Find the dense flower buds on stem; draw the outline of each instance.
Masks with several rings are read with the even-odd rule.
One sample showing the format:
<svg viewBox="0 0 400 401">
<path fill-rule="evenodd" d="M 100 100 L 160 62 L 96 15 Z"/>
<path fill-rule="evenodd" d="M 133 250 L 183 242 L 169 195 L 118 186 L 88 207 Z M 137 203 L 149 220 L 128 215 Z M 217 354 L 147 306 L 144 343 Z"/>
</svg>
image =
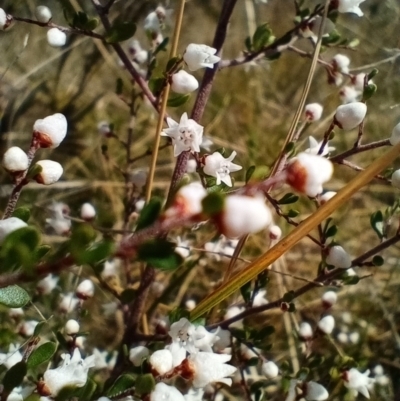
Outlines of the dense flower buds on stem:
<svg viewBox="0 0 400 401">
<path fill-rule="evenodd" d="M 181 69 L 180 71 L 172 75 L 171 80 L 171 89 L 176 93 L 183 94 L 187 94 L 192 92 L 196 90 L 199 85 L 197 79 L 192 75 Z"/>
<path fill-rule="evenodd" d="M 331 162 L 324 157 L 303 152 L 289 162 L 287 169 L 287 175 L 286 182 L 295 189 L 300 192 L 305 194 L 310 197 L 314 197 L 323 192 L 323 184 L 331 178 L 333 171 L 333 166 Z"/>
<path fill-rule="evenodd" d="M 322 301 L 323 306 L 328 309 L 329 308 L 331 308 L 337 301 L 337 294 L 333 291 L 328 291 L 324 293 L 321 299 Z"/>
<path fill-rule="evenodd" d="M 189 70 L 194 71 L 204 67 L 213 68 L 214 64 L 220 61 L 220 57 L 214 55 L 217 50 L 213 48 L 203 44 L 189 44 L 187 47 L 183 57 L 184 60 L 188 66 Z"/>
<path fill-rule="evenodd" d="M 33 134 L 37 139 L 39 143 L 41 148 L 54 148 L 58 147 L 65 137 L 67 132 L 67 121 L 64 115 L 60 113 L 56 113 L 45 118 L 36 120 L 33 127 Z"/>
<path fill-rule="evenodd" d="M 8 28 L 12 21 L 12 17 L 9 15 L 7 15 L 5 11 L 1 8 L 0 9 L 0 30 L 4 30 Z"/>
<path fill-rule="evenodd" d="M 342 105 L 337 108 L 334 118 L 334 123 L 344 130 L 350 130 L 358 126 L 364 119 L 366 115 L 367 110 L 367 106 L 363 103 L 359 102 L 355 102 L 343 105 Z"/>
<path fill-rule="evenodd" d="M 313 338 L 313 332 L 312 328 L 310 324 L 306 322 L 302 322 L 299 327 L 299 337 L 304 341 L 308 341 Z"/>
<path fill-rule="evenodd" d="M 264 200 L 262 198 L 237 195 L 232 195 L 227 197 L 226 197 L 223 211 L 216 218 L 217 224 L 222 234 L 229 238 L 236 238 L 243 235 L 255 233 L 265 228 L 271 224 L 272 220 L 272 216 L 270 210 L 266 205 Z"/>
<path fill-rule="evenodd" d="M 27 226 L 25 222 L 20 219 L 16 217 L 11 217 L 6 219 L 0 220 L 0 244 L 4 241 L 5 237 L 12 232 Z"/>
<path fill-rule="evenodd" d="M 21 148 L 17 147 L 11 147 L 4 154 L 2 163 L 4 168 L 9 172 L 18 174 L 24 171 L 28 168 L 29 164 L 29 160 L 27 155 Z"/>
<path fill-rule="evenodd" d="M 82 219 L 86 221 L 90 221 L 94 219 L 96 216 L 96 211 L 92 204 L 88 203 L 84 203 L 81 208 L 81 212 L 80 215 Z"/>
<path fill-rule="evenodd" d="M 360 393 L 366 397 L 366 398 L 370 398 L 368 388 L 370 384 L 374 382 L 374 379 L 368 377 L 370 372 L 369 370 L 363 373 L 359 372 L 356 368 L 352 368 L 349 370 L 344 372 L 342 376 L 345 386 L 350 389 Z"/>
<path fill-rule="evenodd" d="M 277 377 L 279 373 L 279 369 L 277 365 L 273 362 L 272 361 L 268 361 L 268 362 L 263 363 L 262 367 L 262 371 L 263 373 L 266 377 L 271 379 Z"/>
<path fill-rule="evenodd" d="M 359 4 L 365 1 L 366 0 L 338 0 L 339 2 L 338 11 L 341 13 L 353 13 L 359 16 L 360 17 L 364 15 L 361 9 L 360 10 Z"/>
<path fill-rule="evenodd" d="M 35 15 L 37 20 L 42 23 L 47 23 L 51 20 L 52 16 L 51 10 L 48 7 L 44 6 L 37 6 L 35 11 Z"/>
<path fill-rule="evenodd" d="M 94 285 L 92 281 L 88 279 L 86 279 L 79 284 L 76 290 L 76 295 L 79 299 L 84 300 L 86 300 L 93 297 L 94 293 Z"/>
<path fill-rule="evenodd" d="M 338 245 L 336 245 L 329 248 L 328 255 L 326 259 L 326 263 L 333 266 L 337 268 L 347 268 L 351 267 L 351 259 L 349 255 L 344 249 L 344 248 Z"/>
<path fill-rule="evenodd" d="M 53 184 L 59 180 L 63 173 L 63 167 L 57 162 L 50 160 L 42 160 L 35 163 L 42 168 L 42 171 L 34 177 L 37 182 L 44 185 L 49 185 Z"/>
<path fill-rule="evenodd" d="M 65 325 L 65 333 L 70 336 L 76 335 L 79 331 L 80 330 L 80 326 L 78 322 L 76 320 L 72 319 L 71 319 L 67 321 Z"/>
<path fill-rule="evenodd" d="M 393 186 L 400 189 L 400 169 L 398 170 L 397 170 L 392 173 L 391 180 L 392 186 Z"/>
<path fill-rule="evenodd" d="M 61 47 L 65 45 L 67 37 L 65 33 L 59 29 L 57 28 L 52 28 L 48 30 L 47 35 L 47 40 L 50 46 L 55 47 Z"/>
<path fill-rule="evenodd" d="M 318 103 L 310 103 L 312 104 L 307 104 L 305 107 L 305 114 L 307 121 L 312 122 L 318 121 L 321 118 L 323 110 L 323 106 Z"/>
<path fill-rule="evenodd" d="M 325 334 L 331 334 L 335 326 L 335 322 L 334 318 L 330 315 L 323 317 L 318 323 L 317 325 L 319 330 Z"/>
</svg>

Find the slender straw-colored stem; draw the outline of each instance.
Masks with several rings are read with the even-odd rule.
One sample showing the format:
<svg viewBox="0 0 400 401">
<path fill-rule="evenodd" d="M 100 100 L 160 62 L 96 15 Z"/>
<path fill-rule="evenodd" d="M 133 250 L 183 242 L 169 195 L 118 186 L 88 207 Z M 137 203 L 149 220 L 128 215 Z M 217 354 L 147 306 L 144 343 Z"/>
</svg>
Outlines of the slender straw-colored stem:
<svg viewBox="0 0 400 401">
<path fill-rule="evenodd" d="M 270 266 L 276 260 L 290 249 L 319 224 L 341 206 L 347 202 L 350 197 L 368 183 L 380 172 L 391 164 L 400 154 L 400 143 L 399 143 L 375 161 L 367 168 L 353 179 L 344 187 L 330 200 L 319 208 L 316 212 L 305 220 L 289 234 L 268 251 L 255 260 L 242 271 L 238 273 L 202 301 L 191 313 L 191 319 L 195 319 L 201 316 L 232 294 L 245 284 L 253 279 L 259 274 Z"/>
<path fill-rule="evenodd" d="M 159 146 L 161 137 L 161 131 L 163 126 L 164 120 L 170 88 L 169 82 L 166 82 L 162 98 L 161 106 L 158 119 L 155 136 L 151 162 L 147 183 L 145 200 L 146 202 L 150 201 L 153 184 L 156 166 L 158 155 Z M 183 18 L 185 3 L 186 0 L 180 0 L 180 3 L 175 25 L 173 40 L 170 52 L 170 59 L 176 55 L 180 34 Z"/>
</svg>

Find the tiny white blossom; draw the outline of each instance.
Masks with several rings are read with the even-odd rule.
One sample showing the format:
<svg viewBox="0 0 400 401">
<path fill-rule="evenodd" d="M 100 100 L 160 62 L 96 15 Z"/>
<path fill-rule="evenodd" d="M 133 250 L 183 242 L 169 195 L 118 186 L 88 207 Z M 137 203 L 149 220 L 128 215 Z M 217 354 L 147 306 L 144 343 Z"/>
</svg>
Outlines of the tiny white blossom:
<svg viewBox="0 0 400 401">
<path fill-rule="evenodd" d="M 18 320 L 19 319 L 23 316 L 24 316 L 24 310 L 21 308 L 9 308 L 8 315 L 10 318 Z"/>
<path fill-rule="evenodd" d="M 348 104 L 342 105 L 337 108 L 334 118 L 335 123 L 342 129 L 346 130 L 350 130 L 358 126 L 364 119 L 366 115 L 367 110 L 367 106 L 363 103 L 359 102 L 353 102 Z"/>
<path fill-rule="evenodd" d="M 19 173 L 24 171 L 28 168 L 29 164 L 28 155 L 20 148 L 15 146 L 8 149 L 5 153 L 3 157 L 2 164 L 7 171 L 11 173 Z"/>
<path fill-rule="evenodd" d="M 335 322 L 334 318 L 330 315 L 327 315 L 320 320 L 317 325 L 320 330 L 325 334 L 331 334 L 335 326 Z"/>
<path fill-rule="evenodd" d="M 366 0 L 339 0 L 339 4 L 338 11 L 341 13 L 353 13 L 360 17 L 364 15 L 362 11 L 359 6 L 361 3 L 365 1 Z"/>
<path fill-rule="evenodd" d="M 357 332 L 354 332 L 350 333 L 348 337 L 350 342 L 353 344 L 357 344 L 359 342 L 360 338 L 360 334 Z"/>
<path fill-rule="evenodd" d="M 34 135 L 38 140 L 42 148 L 54 148 L 58 147 L 65 137 L 67 133 L 67 121 L 64 115 L 60 113 L 56 113 L 45 118 L 36 120 L 33 127 L 33 131 Z"/>
<path fill-rule="evenodd" d="M 220 57 L 214 55 L 217 50 L 213 48 L 203 44 L 189 44 L 186 49 L 183 58 L 188 66 L 189 70 L 194 71 L 204 67 L 213 68 L 214 64 L 220 61 Z"/>
<path fill-rule="evenodd" d="M 361 73 L 354 75 L 351 79 L 352 84 L 353 84 L 355 89 L 361 92 L 364 90 L 365 81 L 366 75 L 365 73 Z M 371 83 L 372 81 L 373 80 L 369 80 L 368 83 Z"/>
<path fill-rule="evenodd" d="M 174 157 L 178 156 L 184 151 L 200 152 L 200 145 L 202 141 L 203 131 L 203 127 L 196 122 L 192 119 L 188 119 L 187 113 L 186 112 L 182 115 L 179 123 L 175 122 L 172 118 L 167 118 L 167 123 L 169 128 L 165 128 L 160 135 L 171 137 L 174 149 Z"/>
<path fill-rule="evenodd" d="M 16 364 L 21 361 L 22 361 L 22 357 L 23 357 L 19 349 L 20 348 L 18 344 L 10 344 L 8 353 L 0 353 L 0 365 L 4 365 L 7 369 L 9 369 Z"/>
<path fill-rule="evenodd" d="M 84 203 L 81 208 L 81 210 L 80 215 L 83 220 L 89 221 L 94 219 L 96 215 L 96 211 L 92 204 L 90 203 Z"/>
<path fill-rule="evenodd" d="M 56 287 L 58 282 L 58 277 L 51 274 L 49 274 L 38 282 L 36 286 L 37 291 L 42 295 L 46 295 L 51 293 Z"/>
<path fill-rule="evenodd" d="M 26 223 L 22 220 L 16 217 L 12 217 L 1 220 L 0 221 L 0 244 L 4 241 L 5 237 L 14 231 L 24 227 L 27 227 L 27 223 Z"/>
<path fill-rule="evenodd" d="M 69 319 L 66 323 L 64 329 L 65 329 L 65 333 L 70 336 L 75 335 L 79 332 L 80 328 L 80 326 L 78 322 L 74 319 Z"/>
<path fill-rule="evenodd" d="M 100 121 L 97 126 L 98 132 L 101 135 L 105 137 L 109 137 L 112 133 L 111 127 L 109 122 L 107 121 Z"/>
<path fill-rule="evenodd" d="M 148 52 L 141 47 L 140 42 L 136 39 L 135 39 L 130 42 L 128 50 L 132 56 L 134 61 L 139 64 L 145 64 L 148 60 Z"/>
<path fill-rule="evenodd" d="M 170 350 L 166 349 L 161 349 L 163 350 L 158 350 L 156 351 L 150 356 L 149 361 L 152 367 L 159 375 L 163 375 L 170 371 L 173 367 L 173 356 Z"/>
<path fill-rule="evenodd" d="M 277 377 L 279 373 L 279 369 L 277 365 L 272 361 L 268 361 L 268 362 L 263 363 L 262 367 L 262 371 L 263 373 L 266 377 L 271 379 Z"/>
<path fill-rule="evenodd" d="M 340 99 L 342 103 L 342 104 L 346 104 L 358 101 L 360 98 L 362 94 L 363 93 L 355 88 L 356 87 L 350 86 L 345 86 L 340 90 L 339 95 Z"/>
<path fill-rule="evenodd" d="M 216 178 L 216 185 L 220 185 L 223 181 L 227 186 L 232 187 L 232 181 L 230 175 L 231 172 L 235 172 L 241 170 L 242 166 L 232 163 L 232 160 L 236 157 L 236 153 L 237 152 L 233 151 L 229 158 L 224 158 L 219 152 L 215 152 L 212 154 L 205 157 L 205 160 L 203 170 L 205 174 L 212 176 Z"/>
<path fill-rule="evenodd" d="M 344 250 L 344 248 L 338 245 L 337 245 L 330 247 L 328 251 L 328 255 L 326 258 L 326 263 L 333 266 L 337 268 L 349 268 L 351 265 L 351 258 L 349 254 Z"/>
<path fill-rule="evenodd" d="M 319 142 L 312 136 L 309 136 L 309 146 L 305 151 L 305 153 L 313 154 L 314 155 L 318 155 L 320 149 L 323 141 Z M 335 147 L 332 147 L 327 143 L 323 149 L 321 154 L 319 155 L 321 156 L 325 156 L 329 154 L 330 152 L 335 150 Z"/>
<path fill-rule="evenodd" d="M 280 227 L 276 225 L 271 225 L 268 229 L 269 237 L 271 241 L 275 241 L 275 242 L 279 241 L 282 236 L 282 231 Z"/>
<path fill-rule="evenodd" d="M 348 73 L 349 71 L 350 60 L 347 56 L 340 54 L 338 54 L 334 56 L 332 60 L 332 64 L 336 70 L 337 70 L 342 73 Z"/>
<path fill-rule="evenodd" d="M 103 269 L 100 274 L 103 279 L 110 279 L 108 278 L 116 277 L 118 273 L 119 263 L 116 259 L 110 259 L 112 260 L 107 260 L 104 264 Z"/>
<path fill-rule="evenodd" d="M 60 163 L 50 160 L 41 160 L 35 163 L 42 168 L 42 171 L 33 178 L 39 183 L 45 185 L 51 185 L 59 180 L 63 173 L 63 168 Z"/>
<path fill-rule="evenodd" d="M 301 339 L 306 341 L 311 339 L 313 336 L 313 330 L 311 326 L 308 322 L 302 322 L 299 327 L 299 336 Z"/>
<path fill-rule="evenodd" d="M 189 311 L 191 311 L 195 308 L 197 304 L 195 300 L 193 299 L 190 299 L 186 300 L 185 304 L 185 308 Z"/>
<path fill-rule="evenodd" d="M 39 6 L 36 7 L 35 14 L 37 20 L 42 23 L 47 23 L 51 20 L 52 16 L 51 10 L 48 7 L 39 5 L 41 6 Z"/>
<path fill-rule="evenodd" d="M 27 337 L 31 337 L 34 333 L 36 327 L 39 322 L 35 320 L 27 320 L 21 324 L 18 332 L 23 336 Z"/>
<path fill-rule="evenodd" d="M 64 32 L 57 28 L 52 28 L 47 31 L 47 40 L 50 46 L 55 47 L 61 47 L 65 45 L 66 44 L 67 36 Z"/>
<path fill-rule="evenodd" d="M 144 346 L 136 346 L 138 347 L 131 348 L 129 352 L 129 359 L 133 364 L 133 365 L 137 367 L 141 366 L 143 359 L 147 358 L 149 356 L 150 352 L 148 348 Z"/>
<path fill-rule="evenodd" d="M 92 281 L 93 280 L 87 279 L 81 282 L 78 286 L 76 290 L 76 295 L 79 299 L 86 300 L 93 297 L 94 293 L 94 285 Z"/>
<path fill-rule="evenodd" d="M 158 382 L 160 383 L 157 383 L 153 391 L 151 392 L 150 397 L 150 401 L 185 401 L 184 397 L 175 386 L 170 386 L 162 382 Z"/>
<path fill-rule="evenodd" d="M 366 397 L 366 398 L 370 398 L 368 388 L 370 384 L 374 382 L 374 379 L 370 378 L 369 375 L 370 371 L 368 370 L 363 373 L 359 372 L 356 368 L 352 368 L 349 370 L 344 372 L 342 376 L 345 386 L 350 389 L 360 393 Z"/>
<path fill-rule="evenodd" d="M 61 300 L 58 306 L 58 308 L 61 313 L 69 313 L 73 311 L 80 301 L 75 297 L 73 293 L 69 293 L 67 294 L 61 294 Z"/>
<path fill-rule="evenodd" d="M 245 308 L 243 307 L 234 306 L 230 306 L 227 310 L 224 316 L 224 320 L 227 320 L 235 317 L 243 312 Z M 235 322 L 230 326 L 235 327 L 240 327 L 242 326 L 242 322 L 240 320 Z"/>
<path fill-rule="evenodd" d="M 390 144 L 394 146 L 398 143 L 400 142 L 400 123 L 398 123 L 393 129 L 391 135 L 390 139 L 389 137 Z"/>
<path fill-rule="evenodd" d="M 344 344 L 348 343 L 348 334 L 344 332 L 340 332 L 337 336 L 337 339 L 340 343 Z"/>
<path fill-rule="evenodd" d="M 310 122 L 314 122 L 320 120 L 323 110 L 323 106 L 318 103 L 310 103 L 312 104 L 307 104 L 305 107 L 305 113 L 306 119 Z"/>
<path fill-rule="evenodd" d="M 324 293 L 321 299 L 324 306 L 328 308 L 332 307 L 337 301 L 337 294 L 333 291 L 328 291 Z"/>
<path fill-rule="evenodd" d="M 305 399 L 308 401 L 323 401 L 327 399 L 328 399 L 329 395 L 328 391 L 325 388 L 325 387 L 315 382 L 311 381 L 307 383 L 305 391 Z"/>
<path fill-rule="evenodd" d="M 183 70 L 181 70 L 171 76 L 171 88 L 175 93 L 182 94 L 187 94 L 192 92 L 196 90 L 199 85 L 197 79 L 192 75 Z"/>
</svg>

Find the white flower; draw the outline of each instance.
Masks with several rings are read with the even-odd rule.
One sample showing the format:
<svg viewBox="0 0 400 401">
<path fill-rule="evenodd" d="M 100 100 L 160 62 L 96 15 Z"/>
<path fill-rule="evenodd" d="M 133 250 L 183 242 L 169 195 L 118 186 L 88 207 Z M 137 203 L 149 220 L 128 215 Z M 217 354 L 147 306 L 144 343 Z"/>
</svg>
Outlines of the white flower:
<svg viewBox="0 0 400 401">
<path fill-rule="evenodd" d="M 314 137 L 310 136 L 309 137 L 309 146 L 304 152 L 309 154 L 318 155 L 320 149 L 322 144 L 322 142 L 318 142 Z M 335 147 L 328 146 L 328 142 L 323 149 L 321 155 L 319 156 L 324 156 L 329 154 L 330 152 L 335 150 Z"/>
<path fill-rule="evenodd" d="M 80 301 L 75 297 L 73 293 L 69 293 L 67 294 L 61 294 L 61 300 L 58 306 L 58 308 L 61 313 L 69 313 L 73 311 Z"/>
<path fill-rule="evenodd" d="M 185 304 L 185 308 L 189 311 L 191 311 L 195 308 L 197 304 L 195 300 L 193 299 L 190 299 L 186 300 Z"/>
<path fill-rule="evenodd" d="M 237 370 L 234 366 L 226 364 L 231 358 L 232 355 L 218 354 L 207 352 L 199 352 L 195 354 L 191 354 L 188 358 L 189 366 L 191 367 L 193 375 L 193 386 L 196 388 L 202 388 L 211 383 L 220 382 L 230 385 L 232 384 L 232 380 L 225 377 L 232 375 Z"/>
<path fill-rule="evenodd" d="M 362 92 L 361 92 L 354 87 L 352 86 L 345 86 L 340 90 L 339 95 L 340 99 L 342 103 L 342 104 L 346 104 L 358 101 L 360 98 L 362 94 Z"/>
<path fill-rule="evenodd" d="M 16 364 L 21 361 L 22 361 L 22 355 L 19 349 L 20 348 L 18 344 L 10 344 L 8 353 L 0 353 L 0 365 L 4 365 L 7 369 L 9 369 Z"/>
<path fill-rule="evenodd" d="M 400 123 L 398 123 L 393 129 L 391 135 L 390 139 L 389 137 L 390 144 L 394 146 L 398 143 L 400 142 Z"/>
<path fill-rule="evenodd" d="M 365 1 L 366 0 L 339 0 L 339 4 L 338 11 L 341 13 L 353 13 L 359 16 L 363 16 L 363 13 L 359 6 L 359 4 Z"/>
<path fill-rule="evenodd" d="M 279 373 L 279 369 L 277 365 L 274 362 L 270 361 L 269 361 L 262 364 L 262 371 L 263 373 L 266 377 L 271 379 L 277 377 Z"/>
<path fill-rule="evenodd" d="M 331 315 L 327 315 L 320 320 L 317 325 L 320 330 L 325 334 L 331 334 L 333 330 L 335 325 L 335 321 L 333 317 Z"/>
<path fill-rule="evenodd" d="M 202 141 L 200 145 L 200 147 L 204 149 L 205 151 L 210 152 L 211 150 L 211 145 L 215 144 L 214 143 L 213 141 L 210 137 L 204 136 L 203 135 Z"/>
<path fill-rule="evenodd" d="M 188 66 L 189 70 L 194 71 L 204 67 L 213 68 L 214 64 L 220 61 L 220 57 L 214 55 L 217 50 L 213 48 L 203 44 L 189 44 L 186 49 L 183 58 Z"/>
<path fill-rule="evenodd" d="M 49 45 L 53 47 L 61 47 L 65 45 L 66 43 L 67 36 L 64 32 L 57 28 L 52 28 L 47 31 L 47 40 Z"/>
<path fill-rule="evenodd" d="M 196 90 L 199 85 L 197 79 L 192 75 L 183 70 L 181 70 L 171 76 L 171 89 L 176 93 L 183 94 L 187 94 L 192 92 Z"/>
<path fill-rule="evenodd" d="M 55 369 L 51 369 L 46 371 L 43 376 L 45 391 L 48 393 L 45 395 L 51 395 L 52 397 L 56 397 L 62 389 L 67 386 L 78 387 L 82 387 L 86 384 L 89 368 L 94 366 L 94 355 L 90 356 L 85 359 L 82 359 L 79 349 L 75 347 L 72 357 L 68 354 L 62 354 L 61 357 L 63 361 L 60 366 Z"/>
<path fill-rule="evenodd" d="M 24 171 L 28 168 L 29 164 L 28 155 L 20 148 L 15 146 L 8 149 L 5 153 L 3 157 L 2 163 L 4 168 L 9 172 L 14 173 L 19 173 Z"/>
<path fill-rule="evenodd" d="M 108 121 L 102 121 L 97 124 L 98 133 L 101 135 L 105 137 L 109 137 L 112 132 L 110 124 Z"/>
<path fill-rule="evenodd" d="M 200 145 L 202 141 L 203 131 L 203 127 L 195 122 L 193 119 L 188 119 L 186 111 L 181 117 L 179 124 L 170 118 L 167 118 L 167 123 L 169 128 L 165 128 L 161 133 L 162 136 L 166 136 L 171 137 L 174 148 L 174 155 L 175 157 L 179 155 L 184 151 L 200 152 Z"/>
<path fill-rule="evenodd" d="M 31 337 L 34 333 L 36 327 L 39 322 L 35 320 L 27 320 L 20 325 L 18 333 L 26 337 Z"/>
<path fill-rule="evenodd" d="M 63 173 L 63 168 L 60 163 L 50 160 L 39 160 L 36 164 L 42 168 L 42 171 L 34 177 L 37 182 L 44 185 L 51 185 L 58 181 Z"/>
<path fill-rule="evenodd" d="M 27 223 L 16 217 L 12 217 L 1 220 L 0 221 L 0 244 L 4 241 L 5 237 L 12 232 L 24 227 L 27 227 Z"/>
<path fill-rule="evenodd" d="M 258 291 L 253 300 L 253 302 L 252 306 L 255 307 L 261 306 L 267 304 L 268 302 L 267 298 L 266 300 L 266 295 L 267 291 L 264 289 L 262 289 Z"/>
<path fill-rule="evenodd" d="M 236 238 L 248 234 L 256 233 L 270 225 L 272 221 L 272 215 L 270 210 L 263 199 L 259 197 L 252 197 L 240 195 L 232 195 L 226 197 L 224 207 L 222 212 L 218 219 L 217 223 L 221 232 L 228 238 Z"/>
<path fill-rule="evenodd" d="M 96 215 L 96 211 L 92 204 L 88 203 L 84 203 L 81 208 L 81 212 L 80 214 L 82 219 L 88 221 L 92 220 L 94 219 Z"/>
<path fill-rule="evenodd" d="M 58 277 L 55 276 L 51 274 L 49 274 L 44 278 L 39 281 L 38 282 L 36 286 L 37 291 L 42 295 L 46 295 L 49 294 L 56 288 L 58 280 Z"/>
<path fill-rule="evenodd" d="M 340 54 L 338 54 L 333 57 L 332 61 L 331 61 L 335 69 L 342 73 L 348 73 L 349 71 L 350 60 L 347 56 Z"/>
<path fill-rule="evenodd" d="M 366 75 L 365 73 L 360 73 L 356 75 L 354 75 L 352 76 L 351 81 L 354 86 L 355 89 L 361 92 L 364 90 L 365 81 Z M 372 81 L 373 80 L 369 80 L 368 83 L 371 83 Z"/>
<path fill-rule="evenodd" d="M 347 333 L 343 332 L 341 332 L 337 335 L 337 339 L 340 343 L 344 344 L 348 343 L 348 337 Z"/>
<path fill-rule="evenodd" d="M 86 300 L 93 297 L 94 293 L 94 286 L 93 282 L 89 279 L 86 279 L 79 284 L 76 290 L 76 295 L 79 299 Z"/>
<path fill-rule="evenodd" d="M 48 7 L 44 6 L 37 6 L 35 11 L 35 15 L 37 20 L 42 23 L 47 23 L 51 20 L 52 16 L 51 10 Z"/>
<path fill-rule="evenodd" d="M 357 332 L 354 332 L 350 333 L 348 337 L 350 342 L 353 344 L 357 344 L 359 342 L 360 338 L 360 334 Z"/>
<path fill-rule="evenodd" d="M 158 382 L 160 383 L 157 383 L 153 391 L 151 392 L 150 397 L 150 401 L 185 401 L 184 397 L 175 386 L 170 386 L 162 382 Z"/>
<path fill-rule="evenodd" d="M 333 291 L 328 291 L 324 293 L 321 299 L 324 306 L 328 308 L 332 307 L 337 301 L 337 294 Z"/>
<path fill-rule="evenodd" d="M 133 364 L 133 365 L 137 367 L 141 366 L 143 359 L 147 358 L 149 356 L 150 352 L 148 348 L 144 346 L 136 346 L 138 347 L 131 348 L 129 352 L 129 359 Z"/>
<path fill-rule="evenodd" d="M 323 184 L 331 178 L 333 171 L 333 166 L 331 162 L 324 157 L 303 152 L 298 154 L 296 157 L 289 161 L 287 168 L 287 175 L 286 182 L 298 191 L 305 194 L 310 197 L 314 197 L 323 192 Z"/>
<path fill-rule="evenodd" d="M 327 390 L 323 386 L 318 383 L 311 381 L 307 383 L 305 391 L 305 399 L 308 401 L 322 401 L 326 400 L 329 396 L 329 394 Z"/>
<path fill-rule="evenodd" d="M 135 39 L 130 42 L 129 47 L 129 51 L 132 56 L 134 61 L 139 64 L 145 64 L 148 60 L 148 52 L 141 47 L 140 42 L 136 39 Z"/>
<path fill-rule="evenodd" d="M 154 370 L 156 371 L 158 375 L 163 375 L 170 371 L 174 367 L 173 364 L 173 356 L 170 350 L 166 349 L 161 349 L 163 350 L 158 350 L 153 353 L 149 358 L 149 362 Z"/>
<path fill-rule="evenodd" d="M 333 191 L 328 191 L 318 196 L 320 197 L 318 198 L 321 205 L 325 204 L 328 201 L 337 194 Z"/>
<path fill-rule="evenodd" d="M 308 322 L 302 322 L 299 327 L 299 336 L 301 339 L 306 341 L 311 339 L 313 336 L 313 330 L 311 326 Z"/>
<path fill-rule="evenodd" d="M 282 235 L 282 231 L 280 227 L 276 225 L 271 225 L 268 230 L 270 240 L 275 242 L 279 241 Z"/>
<path fill-rule="evenodd" d="M 369 385 L 374 382 L 374 379 L 368 377 L 370 372 L 369 370 L 363 373 L 359 372 L 356 368 L 352 368 L 349 370 L 344 372 L 342 376 L 345 386 L 350 389 L 360 393 L 366 397 L 370 399 L 368 389 Z"/>
<path fill-rule="evenodd" d="M 33 129 L 34 136 L 38 138 L 41 148 L 54 148 L 58 147 L 65 137 L 67 133 L 67 121 L 64 115 L 60 113 L 56 113 L 45 118 L 36 120 L 34 124 Z"/>
<path fill-rule="evenodd" d="M 107 260 L 104 264 L 103 269 L 100 274 L 103 280 L 104 279 L 108 279 L 112 277 L 116 277 L 118 273 L 118 269 L 119 265 L 117 259 L 110 259 L 112 260 Z"/>
<path fill-rule="evenodd" d="M 10 318 L 18 320 L 23 316 L 24 316 L 24 310 L 21 308 L 9 308 L 8 315 Z"/>
<path fill-rule="evenodd" d="M 334 122 L 342 129 L 346 130 L 350 130 L 358 126 L 364 119 L 366 115 L 367 110 L 367 106 L 363 103 L 359 102 L 354 102 L 348 104 L 342 105 L 337 108 L 334 118 Z"/>
<path fill-rule="evenodd" d="M 67 321 L 64 328 L 65 329 L 65 333 L 70 336 L 75 335 L 79 332 L 80 327 L 79 323 L 75 320 L 73 319 L 71 319 Z"/>
<path fill-rule="evenodd" d="M 399 188 L 400 190 L 400 169 L 393 171 L 391 178 L 391 183 L 395 188 Z"/>
<path fill-rule="evenodd" d="M 0 9 L 0 30 L 4 30 L 8 28 L 11 23 L 13 18 L 12 17 L 11 15 L 7 15 L 5 11 L 1 8 Z"/>
<path fill-rule="evenodd" d="M 310 103 L 312 104 L 307 104 L 305 107 L 305 113 L 306 119 L 310 122 L 314 122 L 320 120 L 323 110 L 323 106 L 318 103 Z"/>
<path fill-rule="evenodd" d="M 161 31 L 161 27 L 160 20 L 158 17 L 157 13 L 154 11 L 147 15 L 144 21 L 144 30 L 153 38 L 153 34 L 157 34 Z"/>
<path fill-rule="evenodd" d="M 232 160 L 236 157 L 236 153 L 237 152 L 233 151 L 229 158 L 224 158 L 219 152 L 215 152 L 211 155 L 206 156 L 205 159 L 203 170 L 205 174 L 212 176 L 216 178 L 216 185 L 220 185 L 222 181 L 223 182 L 230 187 L 232 186 L 232 181 L 230 175 L 231 172 L 235 172 L 241 170 L 242 166 L 232 163 Z"/>
<path fill-rule="evenodd" d="M 204 390 L 200 388 L 196 389 L 192 388 L 190 388 L 187 394 L 184 395 L 184 397 L 185 401 L 203 401 L 204 399 Z M 219 401 L 221 400 L 217 400 L 218 395 L 217 393 L 217 398 L 216 396 L 215 401 Z"/>
<path fill-rule="evenodd" d="M 351 265 L 351 258 L 349 254 L 344 250 L 344 248 L 338 245 L 337 245 L 330 247 L 328 251 L 329 252 L 327 257 L 326 258 L 326 263 L 333 266 L 337 268 L 349 268 Z"/>
</svg>

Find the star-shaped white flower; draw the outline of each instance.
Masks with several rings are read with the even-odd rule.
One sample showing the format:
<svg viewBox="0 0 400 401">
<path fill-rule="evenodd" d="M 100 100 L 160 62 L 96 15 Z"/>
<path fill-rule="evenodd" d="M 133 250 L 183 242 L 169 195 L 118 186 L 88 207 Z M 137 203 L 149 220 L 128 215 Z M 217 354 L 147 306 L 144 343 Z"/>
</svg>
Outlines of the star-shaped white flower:
<svg viewBox="0 0 400 401">
<path fill-rule="evenodd" d="M 232 186 L 232 181 L 230 175 L 231 172 L 235 172 L 241 170 L 242 168 L 241 166 L 233 163 L 232 162 L 236 155 L 236 151 L 233 151 L 229 158 L 224 158 L 219 152 L 215 152 L 205 158 L 205 164 L 203 168 L 204 173 L 208 175 L 212 176 L 216 178 L 216 184 L 219 185 L 223 182 L 230 187 Z"/>
<path fill-rule="evenodd" d="M 183 58 L 188 66 L 189 70 L 194 71 L 204 67 L 213 68 L 214 64 L 220 61 L 220 57 L 216 56 L 215 57 L 216 49 L 206 45 L 202 44 L 189 44 L 186 49 Z"/>
<path fill-rule="evenodd" d="M 199 125 L 197 122 L 192 119 L 188 119 L 187 113 L 186 112 L 182 115 L 179 123 L 175 122 L 172 118 L 167 118 L 167 123 L 169 128 L 165 128 L 161 133 L 162 136 L 167 136 L 171 138 L 173 143 L 174 149 L 174 157 L 179 156 L 182 152 L 187 151 L 199 152 L 202 141 L 203 135 L 203 126 Z"/>
<path fill-rule="evenodd" d="M 338 11 L 341 13 L 353 13 L 359 16 L 363 16 L 363 13 L 359 6 L 359 4 L 365 1 L 366 0 L 339 0 L 339 4 Z"/>
<path fill-rule="evenodd" d="M 374 382 L 374 379 L 369 377 L 370 370 L 368 370 L 363 373 L 359 372 L 356 368 L 352 368 L 349 370 L 344 372 L 342 378 L 343 376 L 344 383 L 346 387 L 360 393 L 366 397 L 366 398 L 370 398 L 368 388 L 369 385 Z"/>
<path fill-rule="evenodd" d="M 315 155 L 318 155 L 318 153 L 322 144 L 322 142 L 318 142 L 313 136 L 309 136 L 309 147 L 304 151 L 307 153 Z M 327 146 L 325 146 L 321 154 L 321 156 L 325 156 L 329 154 L 330 152 L 335 150 L 335 147 Z"/>
</svg>

